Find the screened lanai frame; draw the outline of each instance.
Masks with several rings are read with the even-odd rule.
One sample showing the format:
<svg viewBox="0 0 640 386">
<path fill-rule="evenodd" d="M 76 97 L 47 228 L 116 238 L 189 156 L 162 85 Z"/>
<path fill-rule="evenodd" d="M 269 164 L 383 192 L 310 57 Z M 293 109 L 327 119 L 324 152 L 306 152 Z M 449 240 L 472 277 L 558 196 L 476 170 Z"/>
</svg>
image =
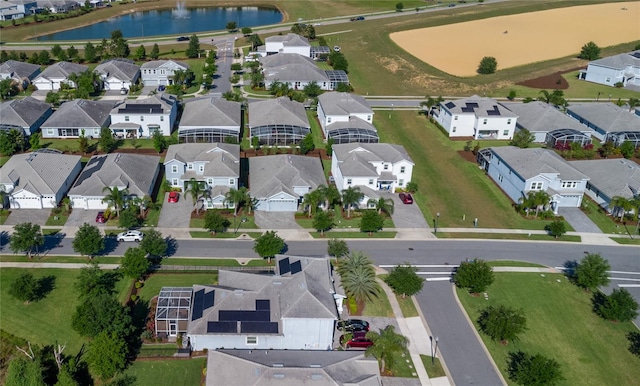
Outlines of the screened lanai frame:
<svg viewBox="0 0 640 386">
<path fill-rule="evenodd" d="M 358 128 L 337 128 L 339 129 L 329 130 L 328 133 L 328 138 L 332 139 L 334 144 L 355 143 L 353 142 L 368 143 L 379 143 L 379 138 L 376 131 L 374 130 Z"/>
<path fill-rule="evenodd" d="M 545 139 L 547 146 L 552 148 L 556 146 L 558 143 L 562 143 L 566 144 L 571 143 L 578 143 L 582 147 L 583 147 L 592 143 L 591 136 L 585 134 L 575 129 L 563 128 L 564 129 L 559 129 L 548 132 Z"/>
<path fill-rule="evenodd" d="M 305 136 L 310 133 L 310 128 L 293 125 L 281 124 L 272 124 L 274 125 L 259 126 L 250 128 L 250 137 L 258 137 L 260 144 L 270 146 L 285 146 L 298 145 Z"/>
<path fill-rule="evenodd" d="M 155 316 L 156 336 L 160 337 L 175 336 L 180 333 L 186 333 L 189 320 L 189 315 L 193 290 L 191 287 L 162 287 L 158 299 Z"/>
<path fill-rule="evenodd" d="M 178 133 L 179 143 L 227 143 L 226 138 L 231 138 L 235 139 L 236 143 L 239 142 L 239 138 L 240 134 L 238 130 L 217 128 L 198 128 L 180 129 Z"/>
<path fill-rule="evenodd" d="M 605 141 L 610 141 L 614 143 L 615 146 L 619 146 L 623 144 L 623 143 L 627 141 L 633 143 L 636 148 L 640 147 L 640 131 L 622 131 L 618 132 L 613 132 L 608 134 Z"/>
</svg>

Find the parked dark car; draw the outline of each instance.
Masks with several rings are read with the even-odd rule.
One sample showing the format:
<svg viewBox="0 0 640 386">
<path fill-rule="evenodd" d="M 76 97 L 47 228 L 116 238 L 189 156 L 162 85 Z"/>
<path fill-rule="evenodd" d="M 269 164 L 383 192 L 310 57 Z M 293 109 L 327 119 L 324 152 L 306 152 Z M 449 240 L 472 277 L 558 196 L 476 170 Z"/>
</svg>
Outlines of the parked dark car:
<svg viewBox="0 0 640 386">
<path fill-rule="evenodd" d="M 354 17 L 349 20 L 351 21 L 360 21 L 365 20 L 365 17 L 363 16 L 356 16 L 358 17 Z"/>
<path fill-rule="evenodd" d="M 159 85 L 158 87 L 158 91 L 165 91 L 166 87 L 165 85 Z"/>
<path fill-rule="evenodd" d="M 405 204 L 411 204 L 413 203 L 413 199 L 411 194 L 409 193 L 400 193 L 399 196 L 400 200 Z"/>
<path fill-rule="evenodd" d="M 176 41 L 180 41 L 178 42 L 184 41 L 188 41 L 189 39 L 189 38 L 185 36 L 181 36 L 181 37 L 176 38 Z"/>
<path fill-rule="evenodd" d="M 347 350 L 354 348 L 367 348 L 375 344 L 370 340 L 366 338 L 366 332 L 353 332 L 353 337 L 349 340 L 345 342 L 344 339 L 344 335 L 339 339 L 344 345 Z"/>
<path fill-rule="evenodd" d="M 338 330 L 351 331 L 349 332 L 365 331 L 363 332 L 369 331 L 370 326 L 368 322 L 363 320 L 353 319 L 344 320 L 338 321 L 337 326 Z"/>
<path fill-rule="evenodd" d="M 104 215 L 104 212 L 101 211 L 100 213 L 99 211 L 96 217 L 96 222 L 99 223 L 105 223 L 106 221 L 106 219 Z"/>
</svg>

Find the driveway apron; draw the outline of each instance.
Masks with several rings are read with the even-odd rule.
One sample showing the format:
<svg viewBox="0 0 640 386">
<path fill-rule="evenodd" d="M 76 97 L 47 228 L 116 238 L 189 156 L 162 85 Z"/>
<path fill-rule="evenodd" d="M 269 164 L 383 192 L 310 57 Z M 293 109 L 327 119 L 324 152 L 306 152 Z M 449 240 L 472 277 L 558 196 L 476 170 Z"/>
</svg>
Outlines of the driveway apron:
<svg viewBox="0 0 640 386">
<path fill-rule="evenodd" d="M 559 208 L 558 213 L 574 228 L 576 232 L 597 233 L 602 233 L 602 231 L 583 213 L 581 209 L 577 208 Z"/>
<path fill-rule="evenodd" d="M 254 211 L 254 218 L 256 225 L 263 229 L 301 229 L 301 227 L 296 223 L 294 218 L 295 214 L 294 212 L 278 212 L 258 211 Z"/>
<path fill-rule="evenodd" d="M 168 193 L 165 193 L 163 204 L 158 223 L 158 228 L 189 228 L 191 212 L 194 208 L 193 202 L 190 196 L 183 193 L 181 193 L 177 203 L 167 203 Z"/>
<path fill-rule="evenodd" d="M 13 226 L 18 224 L 27 222 L 33 224 L 41 225 L 41 226 L 45 225 L 48 218 L 51 212 L 51 209 L 11 209 L 11 212 L 4 224 L 5 225 Z"/>
</svg>

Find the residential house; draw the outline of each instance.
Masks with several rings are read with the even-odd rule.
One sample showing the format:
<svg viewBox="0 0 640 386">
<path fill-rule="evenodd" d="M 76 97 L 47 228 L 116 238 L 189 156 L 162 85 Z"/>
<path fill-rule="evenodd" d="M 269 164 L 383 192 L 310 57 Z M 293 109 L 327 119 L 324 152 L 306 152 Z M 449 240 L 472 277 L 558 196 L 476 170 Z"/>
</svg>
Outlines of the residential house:
<svg viewBox="0 0 640 386">
<path fill-rule="evenodd" d="M 136 64 L 132 61 L 127 59 L 110 59 L 98 65 L 95 70 L 100 76 L 103 83 L 103 89 L 108 91 L 113 90 L 119 91 L 122 90 L 130 90 L 131 86 L 137 83 L 140 77 L 140 66 Z"/>
<path fill-rule="evenodd" d="M 180 142 L 187 143 L 206 143 L 225 142 L 230 139 L 239 144 L 243 122 L 243 113 L 242 104 L 238 102 L 234 102 L 219 98 L 202 98 L 188 101 L 184 104 L 184 109 L 179 124 L 178 135 Z"/>
<path fill-rule="evenodd" d="M 173 84 L 173 77 L 176 71 L 186 71 L 189 69 L 189 65 L 182 62 L 170 60 L 157 60 L 146 62 L 140 67 L 142 81 L 145 86 L 159 86 L 163 85 L 165 86 Z"/>
<path fill-rule="evenodd" d="M 75 83 L 68 78 L 72 74 L 79 75 L 88 70 L 88 66 L 69 62 L 61 61 L 63 62 L 57 62 L 49 66 L 36 77 L 32 82 L 38 90 L 55 91 L 59 90 L 64 82 L 72 88 L 76 87 Z"/>
<path fill-rule="evenodd" d="M 0 184 L 9 195 L 9 201 L 11 209 L 40 209 L 56 207 L 70 188 L 72 184 L 82 169 L 80 156 L 62 154 L 58 151 L 46 149 L 42 149 L 35 152 L 13 155 L 2 168 L 0 175 Z"/>
<path fill-rule="evenodd" d="M 110 113 L 113 108 L 113 101 L 96 101 L 80 99 L 76 99 L 68 102 L 64 102 L 41 126 L 43 138 L 77 138 L 83 135 L 89 138 L 99 138 L 101 129 L 109 127 L 110 123 Z"/>
<path fill-rule="evenodd" d="M 589 177 L 574 167 L 552 150 L 537 148 L 527 148 L 523 149 L 511 146 L 482 149 L 478 154 L 480 164 L 494 181 L 513 202 L 517 203 L 530 192 L 541 191 L 547 192 L 551 199 L 549 205 L 556 215 L 559 207 L 580 207 Z"/>
<path fill-rule="evenodd" d="M 357 142 L 364 143 L 376 143 L 380 141 L 375 127 L 372 123 L 374 112 L 367 101 L 361 96 L 344 92 L 327 92 L 318 96 L 318 105 L 317 110 L 318 118 L 324 134 L 327 139 L 332 139 L 334 144 Z"/>
<path fill-rule="evenodd" d="M 595 60 L 588 63 L 587 69 L 580 72 L 579 78 L 588 81 L 605 85 L 614 86 L 619 83 L 625 86 L 629 85 L 640 86 L 640 50 L 630 52 L 611 56 Z"/>
<path fill-rule="evenodd" d="M 261 64 L 266 88 L 270 88 L 274 82 L 288 83 L 291 88 L 298 90 L 302 90 L 307 85 L 314 82 L 323 90 L 333 90 L 341 83 L 349 84 L 348 76 L 343 70 L 323 70 L 318 67 L 313 59 L 298 54 L 286 53 L 280 53 L 268 56 L 259 59 Z"/>
<path fill-rule="evenodd" d="M 77 1 L 73 0 L 37 0 L 38 9 L 46 9 L 50 12 L 55 14 L 60 13 L 66 13 L 70 11 L 75 9 L 80 8 L 80 6 Z"/>
<path fill-rule="evenodd" d="M 470 137 L 474 139 L 487 139 L 510 140 L 513 136 L 518 116 L 499 104 L 495 100 L 474 95 L 473 97 L 456 100 L 449 100 L 441 102 L 438 109 L 433 109 L 431 112 L 434 118 L 447 132 L 450 137 Z"/>
<path fill-rule="evenodd" d="M 51 116 L 52 112 L 51 106 L 30 96 L 23 99 L 16 99 L 7 101 L 0 103 L 0 129 L 10 129 L 15 128 L 22 132 L 27 136 L 29 136 L 37 132 L 42 124 Z"/>
<path fill-rule="evenodd" d="M 117 187 L 119 191 L 127 190 L 126 200 L 148 196 L 151 197 L 160 168 L 160 156 L 122 153 L 112 153 L 103 155 L 96 155 L 91 158 L 84 168 L 68 193 L 75 209 L 107 209 L 110 203 L 102 201 L 109 192 L 105 190 Z"/>
<path fill-rule="evenodd" d="M 112 109 L 110 113 L 111 125 L 110 127 L 115 136 L 122 138 L 150 138 L 157 130 L 164 136 L 170 136 L 176 123 L 178 111 L 178 103 L 175 97 L 169 94 L 156 94 L 145 98 L 131 99 L 127 99 L 121 104 Z"/>
<path fill-rule="evenodd" d="M 338 317 L 338 302 L 341 306 L 344 296 L 337 293 L 334 287 L 330 262 L 325 258 L 298 257 L 278 255 L 276 259 L 276 275 L 265 275 L 236 271 L 219 270 L 218 285 L 194 285 L 186 337 L 194 350 L 237 349 L 266 350 L 332 350 L 335 327 Z"/>
<path fill-rule="evenodd" d="M 24 13 L 25 16 L 34 14 L 38 8 L 37 1 L 33 0 L 11 0 L 10 2 L 16 5 L 18 10 Z"/>
<path fill-rule="evenodd" d="M 612 212 L 614 208 L 610 205 L 612 197 L 620 196 L 629 199 L 640 197 L 640 165 L 630 160 L 624 159 L 603 159 L 599 160 L 592 160 L 570 161 L 569 163 L 578 170 L 590 178 L 586 186 L 586 193 L 591 198 L 600 206 L 609 212 Z"/>
<path fill-rule="evenodd" d="M 365 195 L 360 204 L 362 208 L 370 199 L 377 200 L 380 191 L 386 191 L 393 192 L 397 189 L 404 189 L 411 180 L 414 163 L 404 148 L 400 145 L 381 143 L 351 143 L 345 144 L 333 145 L 331 173 L 338 191 L 342 191 L 352 187 L 358 187 Z"/>
<path fill-rule="evenodd" d="M 5 21 L 21 19 L 25 17 L 24 11 L 19 9 L 17 4 L 6 0 L 1 2 L 0 3 L 0 21 Z"/>
<path fill-rule="evenodd" d="M 529 103 L 513 102 L 500 102 L 501 105 L 511 111 L 518 116 L 516 124 L 516 131 L 525 129 L 535 136 L 534 143 L 546 143 L 552 148 L 556 143 L 549 143 L 550 138 L 556 138 L 559 133 L 558 130 L 568 134 L 572 132 L 573 136 L 566 141 L 574 142 L 578 142 L 582 144 L 591 143 L 591 130 L 586 128 L 553 106 L 549 104 L 539 101 L 534 101 Z"/>
<path fill-rule="evenodd" d="M 254 209 L 264 211 L 282 211 L 295 212 L 302 201 L 304 195 L 316 189 L 322 185 L 327 185 L 320 158 L 295 155 L 272 155 L 268 156 L 253 157 L 249 159 L 249 185 L 251 196 L 258 201 Z"/>
<path fill-rule="evenodd" d="M 186 143 L 169 146 L 164 164 L 166 180 L 174 187 L 186 189 L 189 181 L 193 178 L 200 183 L 209 192 L 204 204 L 208 208 L 234 207 L 225 201 L 225 195 L 231 188 L 238 189 L 240 174 L 240 149 L 239 145 L 223 143 Z"/>
<path fill-rule="evenodd" d="M 27 87 L 36 76 L 40 74 L 41 70 L 39 65 L 12 60 L 8 60 L 0 65 L 0 80 L 8 79 L 12 79 L 14 84 L 16 84 L 21 91 L 27 88 Z"/>
<path fill-rule="evenodd" d="M 261 145 L 274 146 L 285 146 L 298 145 L 305 136 L 310 133 L 310 124 L 303 104 L 289 99 L 288 97 L 282 97 L 278 98 L 249 103 L 249 121 L 250 137 L 257 137 Z"/>
<path fill-rule="evenodd" d="M 289 33 L 285 35 L 276 35 L 265 38 L 265 55 L 272 55 L 280 53 L 293 54 L 301 55 L 306 57 L 310 57 L 311 46 L 307 38 L 293 33 Z"/>
<path fill-rule="evenodd" d="M 372 357 L 366 357 L 363 351 L 311 351 L 289 350 L 239 350 L 222 349 L 208 351 L 206 386 L 241 385 L 250 386 L 269 386 L 274 384 L 289 385 L 302 385 L 306 384 L 323 385 L 362 386 L 382 386 L 382 381 L 377 360 Z"/>
<path fill-rule="evenodd" d="M 630 140 L 634 143 L 636 147 L 640 146 L 640 116 L 636 115 L 625 108 L 620 107 L 613 103 L 572 103 L 567 108 L 567 114 L 583 125 L 592 130 L 592 135 L 602 141 L 612 141 L 617 147 L 626 140 Z"/>
</svg>

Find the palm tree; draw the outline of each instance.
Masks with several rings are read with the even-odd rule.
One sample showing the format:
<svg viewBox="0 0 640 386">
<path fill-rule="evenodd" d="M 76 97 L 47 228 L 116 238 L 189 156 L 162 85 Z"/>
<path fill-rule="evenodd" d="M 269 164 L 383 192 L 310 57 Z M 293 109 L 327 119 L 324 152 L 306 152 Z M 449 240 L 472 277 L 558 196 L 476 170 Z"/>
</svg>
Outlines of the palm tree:
<svg viewBox="0 0 640 386">
<path fill-rule="evenodd" d="M 119 213 L 127 199 L 129 192 L 127 188 L 120 190 L 116 185 L 112 188 L 108 187 L 104 187 L 102 191 L 108 193 L 102 200 L 103 204 L 105 202 L 109 204 L 109 206 L 113 207 L 116 212 L 116 214 L 119 218 Z"/>
<path fill-rule="evenodd" d="M 610 202 L 610 205 L 613 206 L 613 216 L 616 217 L 619 215 L 621 221 L 623 221 L 625 213 L 635 208 L 633 201 L 621 196 L 613 196 Z"/>
<path fill-rule="evenodd" d="M 640 99 L 638 98 L 630 98 L 627 103 L 629 105 L 629 109 L 630 113 L 634 108 L 640 106 Z"/>
<path fill-rule="evenodd" d="M 187 187 L 184 194 L 190 194 L 196 210 L 196 214 L 199 214 L 200 205 L 199 204 L 200 200 L 206 196 L 206 190 L 202 186 L 201 182 L 197 181 L 195 178 L 191 178 L 187 183 Z"/>
<path fill-rule="evenodd" d="M 246 203 L 249 199 L 246 187 L 242 187 L 239 189 L 231 188 L 225 195 L 224 201 L 227 205 L 230 203 L 234 205 L 234 216 L 236 216 L 240 207 Z"/>
<path fill-rule="evenodd" d="M 357 187 L 350 187 L 342 191 L 342 201 L 343 205 L 347 208 L 347 217 L 350 218 L 351 210 L 353 206 L 359 203 L 365 195 L 360 191 L 360 188 L 356 186 Z"/>
<path fill-rule="evenodd" d="M 372 265 L 370 264 L 356 267 L 347 274 L 341 277 L 342 281 L 342 285 L 348 297 L 352 298 L 357 303 L 357 313 L 359 316 L 364 308 L 364 304 L 367 300 L 371 301 L 377 298 L 381 292 L 381 288 L 379 284 L 376 280 L 375 271 Z"/>
<path fill-rule="evenodd" d="M 539 211 L 549 204 L 551 198 L 547 192 L 541 190 L 536 191 L 532 191 L 528 192 L 527 196 L 522 198 L 520 200 L 524 208 L 535 208 L 535 217 L 538 217 Z"/>
<path fill-rule="evenodd" d="M 336 269 L 339 275 L 342 277 L 346 276 L 357 267 L 363 266 L 367 266 L 375 272 L 375 270 L 369 257 L 362 252 L 358 251 L 353 251 L 348 255 L 340 260 Z"/>
<path fill-rule="evenodd" d="M 320 202 L 323 201 L 322 191 L 318 189 L 314 190 L 304 195 L 303 200 L 303 206 L 307 209 L 308 213 L 308 217 L 312 217 L 312 215 L 316 210 Z"/>
<path fill-rule="evenodd" d="M 385 328 L 380 330 L 380 332 L 371 331 L 366 334 L 367 339 L 368 339 L 375 343 L 367 349 L 364 356 L 372 356 L 379 360 L 381 370 L 381 374 L 385 372 L 387 364 L 392 365 L 394 358 L 399 356 L 395 354 L 405 352 L 409 344 L 408 338 L 395 332 L 395 327 L 392 325 L 387 325 Z"/>
<path fill-rule="evenodd" d="M 0 188 L 0 208 L 3 209 L 5 208 L 5 205 L 7 201 L 7 199 L 9 195 L 6 191 L 6 189 L 4 185 L 1 185 Z"/>
<path fill-rule="evenodd" d="M 320 191 L 323 198 L 324 204 L 324 210 L 330 209 L 334 204 L 339 203 L 341 199 L 341 195 L 336 186 L 334 185 L 324 186 L 326 185 L 321 185 L 316 189 Z"/>
<path fill-rule="evenodd" d="M 368 200 L 368 205 L 375 205 L 375 207 L 378 212 L 378 214 L 382 214 L 382 212 L 384 212 L 389 215 L 392 215 L 394 211 L 394 203 L 393 199 L 389 198 L 380 197 L 378 200 L 372 199 Z"/>
</svg>

